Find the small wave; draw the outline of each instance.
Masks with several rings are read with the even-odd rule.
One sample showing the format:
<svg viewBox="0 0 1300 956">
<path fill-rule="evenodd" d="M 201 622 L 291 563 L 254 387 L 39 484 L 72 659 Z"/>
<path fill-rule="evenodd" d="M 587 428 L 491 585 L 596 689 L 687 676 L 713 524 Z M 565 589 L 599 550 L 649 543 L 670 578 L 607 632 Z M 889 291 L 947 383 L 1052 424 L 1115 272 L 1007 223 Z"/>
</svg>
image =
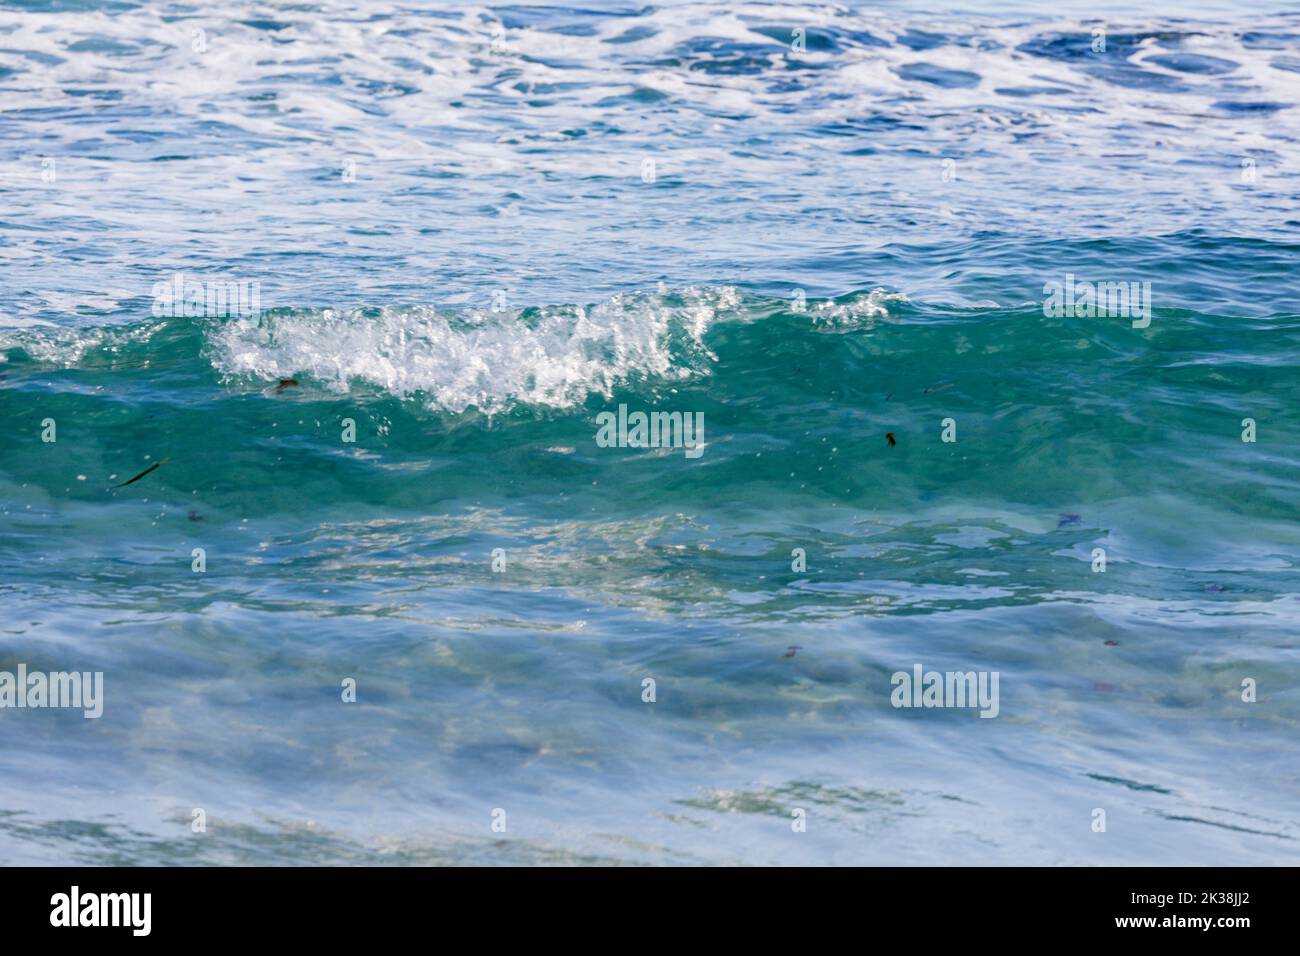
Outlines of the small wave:
<svg viewBox="0 0 1300 956">
<path fill-rule="evenodd" d="M 166 326 L 164 322 L 152 322 L 136 325 L 69 327 L 41 320 L 15 320 L 0 324 L 0 361 L 8 361 L 10 352 L 20 352 L 36 363 L 69 368 L 85 364 L 88 356 L 103 354 L 109 363 L 128 349 L 147 343 Z"/>
<path fill-rule="evenodd" d="M 909 302 L 905 294 L 878 287 L 867 293 L 856 293 L 844 299 L 819 302 L 811 309 L 814 325 L 841 331 L 847 331 L 873 327 L 876 320 L 889 316 L 889 304 Z"/>
<path fill-rule="evenodd" d="M 472 408 L 494 415 L 520 404 L 559 409 L 575 407 L 592 394 L 610 397 L 615 387 L 637 380 L 680 380 L 708 374 L 712 357 L 702 340 L 719 315 L 739 306 L 740 296 L 733 287 L 697 287 L 674 292 L 618 294 L 595 305 L 561 305 L 519 310 L 440 312 L 428 306 L 395 307 L 372 310 L 311 310 L 279 312 L 215 324 L 209 332 L 210 360 L 227 379 L 308 377 L 334 391 L 345 392 L 356 385 L 368 385 L 397 397 L 419 399 L 430 409 L 458 414 Z"/>
</svg>

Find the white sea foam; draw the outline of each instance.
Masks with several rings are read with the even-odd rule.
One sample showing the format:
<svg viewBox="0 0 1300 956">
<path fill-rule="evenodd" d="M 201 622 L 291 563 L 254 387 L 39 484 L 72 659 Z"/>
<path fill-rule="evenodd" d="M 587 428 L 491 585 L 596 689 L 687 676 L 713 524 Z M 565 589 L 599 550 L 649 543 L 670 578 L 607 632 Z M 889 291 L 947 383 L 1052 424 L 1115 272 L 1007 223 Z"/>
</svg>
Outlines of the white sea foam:
<svg viewBox="0 0 1300 956">
<path fill-rule="evenodd" d="M 0 178 L 9 189 L 0 250 L 12 289 L 5 311 L 60 322 L 77 302 L 78 322 L 149 291 L 148 273 L 221 269 L 262 284 L 268 306 L 330 301 L 348 307 L 418 300 L 417 277 L 436 274 L 471 298 L 514 282 L 534 302 L 572 301 L 589 288 L 617 289 L 663 276 L 674 282 L 785 281 L 782 268 L 820 254 L 991 232 L 1052 236 L 1083 222 L 1090 237 L 1156 235 L 1202 227 L 1244 236 L 1289 233 L 1300 166 L 1300 28 L 1294 15 L 1247 10 L 1219 19 L 1077 14 L 942 14 L 838 5 L 685 3 L 627 6 L 615 16 L 553 8 L 431 7 L 376 0 L 301 5 L 236 1 L 207 12 L 169 3 L 114 9 L 0 10 L 0 89 L 11 131 L 0 138 Z M 1088 55 L 1088 38 L 1105 28 L 1111 54 Z M 46 157 L 57 158 L 57 182 L 42 182 Z M 790 49 L 795 28 L 807 31 L 807 49 Z M 655 185 L 641 182 L 646 159 L 656 163 Z M 355 164 L 355 183 L 341 181 L 344 163 Z M 1243 161 L 1259 176 L 1244 184 Z"/>
<path fill-rule="evenodd" d="M 821 301 L 810 307 L 813 325 L 841 331 L 873 327 L 876 320 L 890 316 L 890 304 L 907 303 L 908 297 L 904 294 L 876 287 L 867 293 L 858 293 L 843 301 Z"/>
<path fill-rule="evenodd" d="M 1151 37 L 1127 57 L 1138 72 L 1175 78 L 1185 87 L 1177 92 L 1121 81 L 1093 69 L 1098 62 L 1035 56 L 1022 47 L 1037 38 L 1067 35 L 1086 38 L 1102 24 L 1111 38 L 1170 30 L 1161 18 L 1008 17 L 783 4 L 669 3 L 631 15 L 582 18 L 588 33 L 559 32 L 552 21 L 527 25 L 485 6 L 426 11 L 382 0 L 312 6 L 234 3 L 201 17 L 178 5 L 170 16 L 151 6 L 109 12 L 0 10 L 0 65 L 16 72 L 6 83 L 7 110 L 38 110 L 67 105 L 67 90 L 113 91 L 177 124 L 189 119 L 223 125 L 259 141 L 259 174 L 349 154 L 382 163 L 428 163 L 463 171 L 590 171 L 594 156 L 611 170 L 634 160 L 616 144 L 589 140 L 579 149 L 536 153 L 529 148 L 537 140 L 563 139 L 566 126 L 608 121 L 641 146 L 654 140 L 681 164 L 726 159 L 726 170 L 771 168 L 779 157 L 737 156 L 730 137 L 700 135 L 665 146 L 669 130 L 705 134 L 712 126 L 753 125 L 767 133 L 800 133 L 812 127 L 878 114 L 924 120 L 939 142 L 968 142 L 1026 155 L 1016 136 L 1032 130 L 1036 145 L 1052 142 L 1089 152 L 1111 148 L 1121 125 L 1130 144 L 1157 145 L 1173 158 L 1215 144 L 1239 150 L 1295 145 L 1300 119 L 1287 109 L 1254 126 L 1205 122 L 1206 113 L 1223 98 L 1295 103 L 1300 74 L 1278 66 L 1278 50 L 1243 40 L 1243 33 L 1292 32 L 1296 22 L 1284 16 L 1257 15 L 1248 25 L 1190 23 L 1177 51 L 1219 58 L 1230 64 L 1229 79 L 1176 69 L 1159 60 L 1172 50 Z M 113 127 L 116 116 L 82 116 L 76 124 L 47 123 L 48 150 Z M 906 73 L 917 64 L 974 75 L 972 85 L 943 86 Z M 833 52 L 812 45 L 791 61 L 790 36 L 795 27 L 835 37 Z M 771 62 L 760 70 L 711 69 L 712 59 L 734 57 L 741 47 Z M 651 107 L 631 111 L 623 98 L 637 90 L 651 90 L 672 102 L 671 117 Z M 817 66 L 816 83 L 787 84 L 788 64 Z M 690 46 L 708 38 L 733 47 L 715 53 Z M 511 106 L 513 125 L 504 127 L 491 103 Z M 1055 95 L 1016 96 L 1006 90 L 1053 88 Z M 244 149 L 230 149 L 226 165 L 245 164 Z M 917 30 L 935 38 L 932 47 L 909 42 Z M 274 92 L 274 100 L 255 110 L 252 97 Z M 258 19 L 278 21 L 276 31 L 251 26 Z M 699 129 L 682 129 L 684 115 L 695 114 Z M 203 31 L 203 52 L 193 50 L 198 29 Z"/>
<path fill-rule="evenodd" d="M 519 404 L 553 408 L 570 408 L 594 393 L 609 398 L 616 386 L 635 380 L 674 381 L 707 374 L 712 357 L 703 343 L 705 334 L 718 316 L 740 303 L 735 288 L 691 289 L 669 294 L 634 293 L 616 296 L 593 306 L 559 306 L 525 310 L 442 312 L 426 307 L 388 308 L 367 313 L 327 310 L 283 312 L 213 324 L 209 336 L 213 366 L 230 378 L 271 379 L 303 376 L 339 392 L 367 385 L 398 397 L 418 399 L 432 409 L 456 413 L 472 408 L 494 414 Z"/>
</svg>

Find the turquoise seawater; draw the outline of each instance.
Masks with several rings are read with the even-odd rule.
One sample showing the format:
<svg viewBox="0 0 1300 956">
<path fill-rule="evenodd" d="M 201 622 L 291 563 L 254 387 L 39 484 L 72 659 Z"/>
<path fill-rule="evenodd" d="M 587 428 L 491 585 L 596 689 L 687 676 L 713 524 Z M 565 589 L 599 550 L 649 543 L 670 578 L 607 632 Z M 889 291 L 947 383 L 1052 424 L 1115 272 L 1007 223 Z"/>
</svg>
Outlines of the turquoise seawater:
<svg viewBox="0 0 1300 956">
<path fill-rule="evenodd" d="M 103 672 L 103 711 L 0 707 L 0 863 L 1294 864 L 1300 862 L 1300 419 L 1300 17 L 1282 5 L 1076 8 L 724 4 L 548 6 L 0 2 L 0 673 Z M 997 717 L 969 708 L 895 708 L 892 675 L 922 669 L 999 674 Z M 600 414 L 620 409 L 703 416 L 703 444 L 692 449 L 616 447 L 597 441 Z M 1047 315 L 1048 288 L 1069 278 L 1150 289 L 1146 315 Z M 178 273 L 184 282 L 257 284 L 257 314 L 216 314 L 163 302 Z"/>
</svg>

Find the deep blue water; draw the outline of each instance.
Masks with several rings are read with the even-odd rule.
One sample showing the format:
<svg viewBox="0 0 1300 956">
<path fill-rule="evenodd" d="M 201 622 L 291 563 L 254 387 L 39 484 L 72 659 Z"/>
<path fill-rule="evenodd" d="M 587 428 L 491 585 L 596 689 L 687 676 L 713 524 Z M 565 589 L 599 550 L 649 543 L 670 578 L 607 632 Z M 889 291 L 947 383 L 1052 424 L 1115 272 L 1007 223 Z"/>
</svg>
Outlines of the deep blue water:
<svg viewBox="0 0 1300 956">
<path fill-rule="evenodd" d="M 1300 361 L 1300 16 L 1280 4 L 949 5 L 604 4 L 580 7 L 277 3 L 207 5 L 0 1 L 0 671 L 103 672 L 103 712 L 0 707 L 0 863 L 473 863 L 1266 864 L 1299 862 Z M 891 676 L 924 670 L 999 673 L 999 710 L 893 707 Z M 598 443 L 599 414 L 620 408 L 703 416 L 699 454 Z M 1077 280 L 1149 289 L 1146 315 L 1044 314 L 1050 284 Z M 215 314 L 206 292 L 227 281 L 257 289 L 256 314 Z M 201 314 L 186 314 L 185 283 L 201 283 Z"/>
</svg>

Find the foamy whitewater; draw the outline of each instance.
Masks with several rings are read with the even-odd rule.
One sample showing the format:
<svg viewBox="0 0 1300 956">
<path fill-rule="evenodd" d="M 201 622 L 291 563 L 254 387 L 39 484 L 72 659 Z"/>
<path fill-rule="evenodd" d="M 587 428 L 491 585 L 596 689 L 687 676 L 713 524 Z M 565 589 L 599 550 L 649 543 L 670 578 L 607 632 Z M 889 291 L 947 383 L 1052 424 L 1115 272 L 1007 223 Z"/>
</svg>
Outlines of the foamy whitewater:
<svg viewBox="0 0 1300 956">
<path fill-rule="evenodd" d="M 0 674 L 0 863 L 1297 864 L 1300 860 L 1300 563 L 1297 363 L 1300 359 L 1300 15 L 1281 3 L 836 5 L 682 3 L 479 7 L 381 2 L 212 4 L 0 0 Z M 1099 315 L 1075 294 L 1123 284 L 1139 311 Z M 52 688 L 98 674 L 91 706 Z M 1071 289 L 1069 307 L 1047 308 L 1048 288 Z M 19 675 L 51 675 L 38 695 Z"/>
</svg>

